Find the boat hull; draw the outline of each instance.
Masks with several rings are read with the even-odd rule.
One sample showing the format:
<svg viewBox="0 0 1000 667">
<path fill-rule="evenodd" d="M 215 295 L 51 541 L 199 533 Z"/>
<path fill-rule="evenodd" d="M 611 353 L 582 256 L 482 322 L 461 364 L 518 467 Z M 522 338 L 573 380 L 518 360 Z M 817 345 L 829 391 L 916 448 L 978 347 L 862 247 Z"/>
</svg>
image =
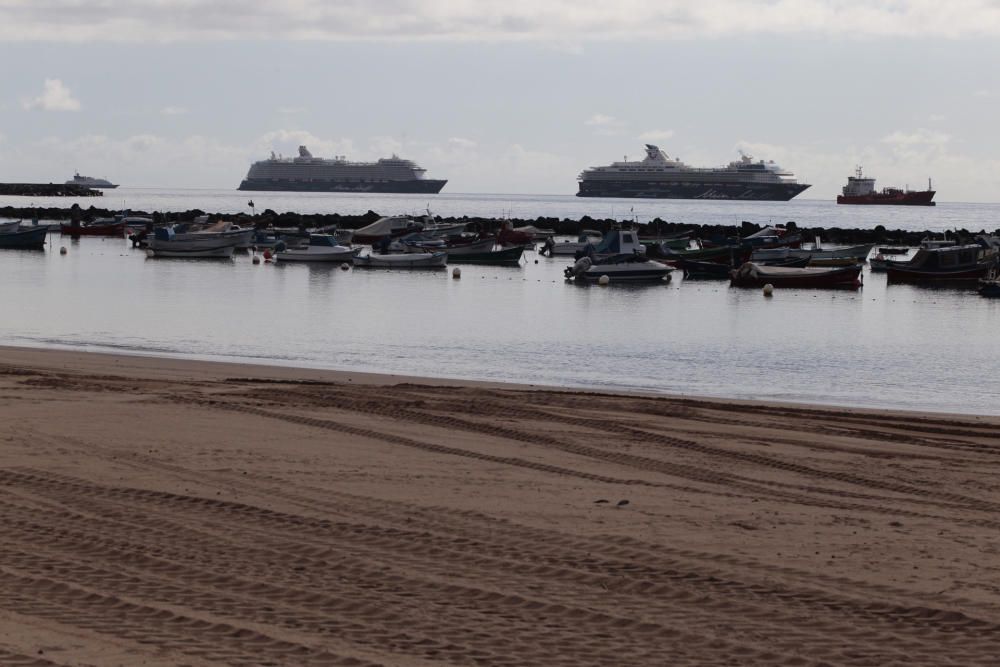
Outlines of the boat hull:
<svg viewBox="0 0 1000 667">
<path fill-rule="evenodd" d="M 955 271 L 928 271 L 911 268 L 895 263 L 889 263 L 886 268 L 887 280 L 891 282 L 902 283 L 933 284 L 970 282 L 974 283 L 985 277 L 997 262 L 992 261 L 982 262 L 976 266 Z"/>
<path fill-rule="evenodd" d="M 776 288 L 827 288 L 856 289 L 861 286 L 860 276 L 861 264 L 847 267 L 824 269 L 795 269 L 771 267 L 757 267 L 744 265 L 730 273 L 731 285 L 739 287 L 762 287 L 769 284 Z"/>
<path fill-rule="evenodd" d="M 422 179 L 409 181 L 359 182 L 319 181 L 263 180 L 247 179 L 242 181 L 238 189 L 242 191 L 281 191 L 314 192 L 391 193 L 402 193 L 435 194 L 439 193 L 446 183 L 447 179 Z"/>
<path fill-rule="evenodd" d="M 326 263 L 349 262 L 353 261 L 360 249 L 351 249 L 344 251 L 318 252 L 308 252 L 308 249 L 289 249 L 291 250 L 280 251 L 276 253 L 276 258 L 282 262 L 305 262 Z"/>
<path fill-rule="evenodd" d="M 874 193 L 867 195 L 856 195 L 852 196 L 842 195 L 837 196 L 837 204 L 864 205 L 900 205 L 933 206 L 937 204 L 932 200 L 937 191 L 930 190 L 926 191 L 905 191 L 889 193 Z"/>
<path fill-rule="evenodd" d="M 355 266 L 367 268 L 402 269 L 433 269 L 447 267 L 448 255 L 443 252 L 430 254 L 406 253 L 387 255 L 377 255 L 355 256 L 354 261 Z"/>
<path fill-rule="evenodd" d="M 578 197 L 604 197 L 627 198 L 734 200 L 746 201 L 788 201 L 811 186 L 807 184 L 787 183 L 758 183 L 678 182 L 604 180 L 584 180 L 579 183 Z"/>
<path fill-rule="evenodd" d="M 43 249 L 48 231 L 46 227 L 40 227 L 26 230 L 8 232 L 0 234 L 0 249 Z"/>
<path fill-rule="evenodd" d="M 126 227 L 124 222 L 118 223 L 94 225 L 82 225 L 78 226 L 68 225 L 60 225 L 60 231 L 63 235 L 78 236 L 124 236 Z"/>
<path fill-rule="evenodd" d="M 523 254 L 524 249 L 521 245 L 497 250 L 474 253 L 452 254 L 448 253 L 449 263 L 458 263 L 492 265 L 519 265 Z"/>
<path fill-rule="evenodd" d="M 151 247 L 147 249 L 147 256 L 155 258 L 231 258 L 235 250 L 235 245 L 229 245 L 213 248 L 173 248 L 168 245 L 162 245 L 156 248 Z"/>
</svg>

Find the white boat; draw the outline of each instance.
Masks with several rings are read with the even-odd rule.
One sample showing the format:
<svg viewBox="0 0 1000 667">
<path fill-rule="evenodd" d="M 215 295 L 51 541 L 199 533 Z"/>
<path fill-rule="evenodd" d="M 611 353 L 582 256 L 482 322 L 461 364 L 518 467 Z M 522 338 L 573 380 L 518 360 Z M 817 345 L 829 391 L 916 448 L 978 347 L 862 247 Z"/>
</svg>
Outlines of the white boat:
<svg viewBox="0 0 1000 667">
<path fill-rule="evenodd" d="M 147 248 L 151 256 L 160 257 L 230 257 L 244 239 L 243 233 L 223 232 L 198 232 L 176 233 L 173 227 L 163 227 L 155 230 L 152 237 L 148 239 L 148 244 Z M 245 232 L 252 233 L 252 229 Z"/>
<path fill-rule="evenodd" d="M 315 234 L 309 236 L 309 244 L 305 247 L 287 247 L 280 242 L 275 247 L 277 260 L 284 262 L 351 262 L 360 251 L 360 248 L 355 249 L 345 246 L 339 245 L 333 235 L 325 234 Z"/>
<path fill-rule="evenodd" d="M 631 231 L 612 230 L 608 232 L 596 247 L 591 246 L 589 255 L 581 258 L 573 265 L 565 269 L 565 278 L 580 281 L 596 281 L 607 275 L 610 282 L 663 281 L 673 269 L 666 265 L 647 258 L 635 232 Z"/>
<path fill-rule="evenodd" d="M 447 266 L 448 255 L 444 252 L 436 252 L 434 253 L 402 253 L 358 255 L 354 257 L 354 266 L 370 268 L 408 269 L 439 268 Z"/>
<path fill-rule="evenodd" d="M 548 238 L 539 250 L 540 254 L 552 256 L 573 256 L 578 252 L 584 250 L 588 244 L 598 245 L 602 238 L 600 233 L 592 231 L 586 231 L 579 235 L 576 241 L 566 241 L 556 242 L 552 236 Z"/>
</svg>

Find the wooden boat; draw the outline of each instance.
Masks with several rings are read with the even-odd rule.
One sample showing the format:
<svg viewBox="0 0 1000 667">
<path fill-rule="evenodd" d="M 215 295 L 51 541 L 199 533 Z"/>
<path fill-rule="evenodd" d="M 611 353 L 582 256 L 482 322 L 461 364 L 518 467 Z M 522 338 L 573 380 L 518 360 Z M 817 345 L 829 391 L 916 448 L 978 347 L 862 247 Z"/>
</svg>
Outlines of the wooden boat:
<svg viewBox="0 0 1000 667">
<path fill-rule="evenodd" d="M 399 253 L 358 255 L 354 257 L 354 265 L 358 267 L 373 268 L 402 269 L 430 269 L 447 267 L 448 255 L 442 251 L 437 253 Z"/>
<path fill-rule="evenodd" d="M 215 232 L 187 233 L 178 233 L 171 227 L 162 227 L 154 230 L 153 236 L 148 239 L 147 254 L 152 257 L 188 257 L 193 258 L 216 257 L 231 257 L 236 248 L 243 242 L 245 236 L 241 233 L 236 234 Z"/>
<path fill-rule="evenodd" d="M 524 249 L 521 245 L 507 248 L 503 248 L 475 253 L 462 253 L 456 254 L 448 253 L 448 259 L 450 263 L 461 263 L 491 265 L 519 265 Z"/>
<path fill-rule="evenodd" d="M 846 260 L 845 264 L 850 263 L 865 262 L 875 244 L 863 244 L 854 246 L 823 248 L 783 248 L 757 249 L 752 252 L 750 261 L 757 262 L 770 260 L 809 257 L 814 263 L 821 260 Z"/>
<path fill-rule="evenodd" d="M 673 264 L 679 269 L 683 270 L 687 278 L 707 278 L 730 279 L 730 273 L 734 267 L 724 264 L 712 262 L 703 262 L 684 259 L 680 259 Z M 764 262 L 763 265 L 771 267 L 802 268 L 807 266 L 810 258 L 795 258 L 778 261 Z"/>
<path fill-rule="evenodd" d="M 705 261 L 725 264 L 731 266 L 742 264 L 750 258 L 751 249 L 735 246 L 722 246 L 718 247 L 684 250 L 672 250 L 654 246 L 651 250 L 657 247 L 658 251 L 651 255 L 672 262 L 682 258 L 694 261 Z"/>
<path fill-rule="evenodd" d="M 843 288 L 856 289 L 861 286 L 860 273 L 863 265 L 858 264 L 848 267 L 835 267 L 831 268 L 817 267 L 792 268 L 762 266 L 751 261 L 730 272 L 731 285 L 743 287 L 762 287 L 769 284 L 776 288 Z"/>
<path fill-rule="evenodd" d="M 123 221 L 111 219 L 99 219 L 89 223 L 77 225 L 69 224 L 60 224 L 60 231 L 63 235 L 78 236 L 116 236 L 123 237 L 125 232 L 126 227 Z"/>
<path fill-rule="evenodd" d="M 20 221 L 10 221 L 12 222 L 0 223 L 0 234 L 11 233 L 19 230 L 21 223 Z"/>
<path fill-rule="evenodd" d="M 323 234 L 314 234 L 309 237 L 309 245 L 305 247 L 289 247 L 279 242 L 275 247 L 275 257 L 282 262 L 351 262 L 360 251 L 360 248 L 355 249 L 345 246 L 339 245 L 333 235 Z"/>
<path fill-rule="evenodd" d="M 888 262 L 886 266 L 888 282 L 924 283 L 922 284 L 976 282 L 985 277 L 997 264 L 998 258 L 997 251 L 985 242 L 975 244 L 922 248 L 907 262 Z"/>
<path fill-rule="evenodd" d="M 0 248 L 7 249 L 43 249 L 48 231 L 47 227 L 43 227 L 31 228 L 22 230 L 15 227 L 13 231 L 0 232 Z"/>
<path fill-rule="evenodd" d="M 407 216 L 387 216 L 353 232 L 352 242 L 360 244 L 368 244 L 377 242 L 386 237 L 396 237 L 415 232 L 419 232 L 422 228 L 422 224 Z"/>
</svg>

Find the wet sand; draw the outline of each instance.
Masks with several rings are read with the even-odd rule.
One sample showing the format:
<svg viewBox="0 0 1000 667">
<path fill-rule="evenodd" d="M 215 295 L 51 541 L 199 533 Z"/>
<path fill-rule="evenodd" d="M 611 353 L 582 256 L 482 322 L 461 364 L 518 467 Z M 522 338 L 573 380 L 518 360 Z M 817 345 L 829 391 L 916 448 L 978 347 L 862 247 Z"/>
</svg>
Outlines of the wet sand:
<svg viewBox="0 0 1000 667">
<path fill-rule="evenodd" d="M 1000 660 L 1000 419 L 522 388 L 516 386 L 0 347 L 0 665 L 826 665 L 996 665 Z"/>
</svg>

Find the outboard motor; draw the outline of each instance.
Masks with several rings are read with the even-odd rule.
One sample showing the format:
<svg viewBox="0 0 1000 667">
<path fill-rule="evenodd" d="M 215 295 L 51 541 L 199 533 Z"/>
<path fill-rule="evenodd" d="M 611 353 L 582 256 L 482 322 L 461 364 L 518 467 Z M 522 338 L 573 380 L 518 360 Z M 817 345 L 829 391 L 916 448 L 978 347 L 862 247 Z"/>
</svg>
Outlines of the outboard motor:
<svg viewBox="0 0 1000 667">
<path fill-rule="evenodd" d="M 588 257 L 581 257 L 576 261 L 574 265 L 565 269 L 564 276 L 568 279 L 574 279 L 579 277 L 585 273 L 592 265 L 592 260 Z"/>
</svg>

